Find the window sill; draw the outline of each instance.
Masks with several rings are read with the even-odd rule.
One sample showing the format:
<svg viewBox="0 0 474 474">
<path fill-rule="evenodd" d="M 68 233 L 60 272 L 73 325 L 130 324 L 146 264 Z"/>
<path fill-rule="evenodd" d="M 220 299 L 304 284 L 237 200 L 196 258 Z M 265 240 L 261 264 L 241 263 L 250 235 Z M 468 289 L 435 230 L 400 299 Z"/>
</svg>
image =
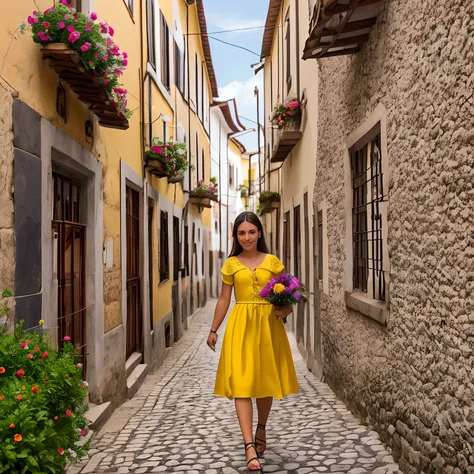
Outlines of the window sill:
<svg viewBox="0 0 474 474">
<path fill-rule="evenodd" d="M 345 300 L 346 306 L 372 319 L 383 325 L 386 325 L 389 317 L 389 311 L 386 304 L 372 299 L 364 293 L 359 291 L 349 292 L 345 291 Z"/>
</svg>

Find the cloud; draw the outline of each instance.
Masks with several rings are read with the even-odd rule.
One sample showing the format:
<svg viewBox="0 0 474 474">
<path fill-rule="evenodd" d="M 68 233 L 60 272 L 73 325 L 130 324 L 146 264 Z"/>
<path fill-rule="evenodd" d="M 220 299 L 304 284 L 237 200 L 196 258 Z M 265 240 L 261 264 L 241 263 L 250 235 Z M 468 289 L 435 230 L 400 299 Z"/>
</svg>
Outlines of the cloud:
<svg viewBox="0 0 474 474">
<path fill-rule="evenodd" d="M 236 99 L 239 116 L 247 118 L 257 122 L 256 103 L 256 98 L 254 95 L 255 86 L 258 86 L 260 93 L 260 124 L 264 124 L 263 107 L 264 90 L 263 87 L 263 75 L 261 71 L 257 76 L 253 75 L 244 81 L 233 81 L 219 89 L 219 100 Z M 240 140 L 250 149 L 257 149 L 257 134 L 251 132 L 241 136 Z M 256 128 L 256 124 L 242 118 L 239 120 L 248 128 Z"/>
</svg>

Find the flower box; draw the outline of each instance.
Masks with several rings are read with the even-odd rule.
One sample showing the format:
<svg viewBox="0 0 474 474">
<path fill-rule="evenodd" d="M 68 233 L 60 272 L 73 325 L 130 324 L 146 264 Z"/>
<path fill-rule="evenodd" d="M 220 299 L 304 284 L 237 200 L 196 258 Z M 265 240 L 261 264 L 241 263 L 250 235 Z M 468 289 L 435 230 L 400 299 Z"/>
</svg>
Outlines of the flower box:
<svg viewBox="0 0 474 474">
<path fill-rule="evenodd" d="M 119 129 L 124 130 L 129 129 L 129 123 L 127 119 L 120 111 L 119 107 L 114 105 L 114 101 L 100 83 L 99 79 L 85 69 L 82 65 L 78 53 L 70 49 L 69 46 L 63 43 L 52 43 L 43 46 L 41 49 L 43 59 L 49 60 L 49 65 L 59 76 L 63 82 L 67 83 L 72 91 L 78 95 L 79 100 L 88 105 L 90 110 L 98 117 L 100 126 Z"/>
<path fill-rule="evenodd" d="M 179 176 L 168 177 L 168 183 L 171 184 L 182 183 L 184 180 L 184 176 L 182 175 L 177 175 Z"/>
<path fill-rule="evenodd" d="M 275 210 L 280 208 L 280 202 L 269 202 L 262 207 L 262 214 L 270 213 L 274 211 Z"/>
<path fill-rule="evenodd" d="M 202 196 L 197 196 L 195 197 L 190 195 L 189 202 L 196 205 L 201 208 L 210 208 L 212 207 L 211 202 L 211 198 Z"/>
<path fill-rule="evenodd" d="M 145 169 L 156 176 L 160 177 L 168 177 L 168 183 L 172 184 L 184 181 L 184 174 L 190 167 L 187 157 L 186 143 L 170 141 L 166 142 L 155 136 L 151 142 L 149 149 L 145 151 L 146 162 Z"/>
<path fill-rule="evenodd" d="M 152 174 L 160 178 L 165 177 L 169 177 L 168 171 L 167 171 L 165 163 L 164 164 L 161 160 L 155 159 L 148 159 L 147 157 L 146 162 L 145 169 Z"/>
<path fill-rule="evenodd" d="M 214 201 L 218 201 L 218 196 L 216 193 L 210 192 L 191 191 L 190 193 L 190 197 L 195 198 L 202 198 L 209 199 Z"/>
<path fill-rule="evenodd" d="M 204 184 L 204 180 L 200 180 L 197 187 L 190 191 L 190 202 L 196 204 L 198 199 L 213 201 L 218 201 L 218 195 L 217 191 L 218 187 L 217 181 L 215 177 L 211 177 L 209 185 Z M 210 207 L 210 201 L 208 206 L 201 206 L 204 207 Z"/>
</svg>

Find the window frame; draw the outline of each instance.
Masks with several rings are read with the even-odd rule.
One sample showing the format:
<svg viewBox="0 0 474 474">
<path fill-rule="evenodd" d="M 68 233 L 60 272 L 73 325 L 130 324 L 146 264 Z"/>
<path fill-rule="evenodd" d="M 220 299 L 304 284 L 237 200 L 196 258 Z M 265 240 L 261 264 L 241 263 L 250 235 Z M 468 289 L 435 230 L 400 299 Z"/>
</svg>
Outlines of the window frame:
<svg viewBox="0 0 474 474">
<path fill-rule="evenodd" d="M 170 29 L 167 22 L 165 17 L 162 11 L 160 9 L 160 29 L 159 34 L 160 56 L 160 77 L 161 83 L 170 94 L 171 91 L 171 68 L 170 39 Z"/>
<path fill-rule="evenodd" d="M 289 6 L 287 12 L 285 19 L 286 28 L 285 41 L 286 45 L 285 62 L 286 73 L 285 77 L 287 89 L 287 93 L 289 93 L 291 89 L 292 84 L 291 65 L 291 27 L 290 10 Z"/>
<path fill-rule="evenodd" d="M 146 12 L 147 38 L 147 53 L 148 55 L 147 60 L 150 65 L 156 70 L 157 59 L 156 40 L 156 33 L 155 20 L 156 16 L 155 9 L 155 0 L 147 0 L 146 7 L 147 7 Z"/>
<path fill-rule="evenodd" d="M 160 212 L 160 236 L 159 234 L 160 242 L 160 251 L 159 266 L 160 284 L 169 280 L 170 275 L 169 254 L 169 212 L 161 209 Z"/>
</svg>

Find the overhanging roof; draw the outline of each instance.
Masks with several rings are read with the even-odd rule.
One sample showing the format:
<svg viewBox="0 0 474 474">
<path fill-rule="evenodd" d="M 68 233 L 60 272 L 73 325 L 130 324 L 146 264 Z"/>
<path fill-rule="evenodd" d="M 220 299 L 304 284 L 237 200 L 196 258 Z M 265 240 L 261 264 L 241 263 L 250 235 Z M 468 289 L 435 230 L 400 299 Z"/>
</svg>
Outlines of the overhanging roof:
<svg viewBox="0 0 474 474">
<path fill-rule="evenodd" d="M 265 27 L 262 44 L 261 57 L 262 61 L 266 57 L 270 55 L 273 41 L 274 31 L 279 14 L 282 2 L 282 0 L 270 0 L 266 20 Z"/>
<path fill-rule="evenodd" d="M 222 101 L 214 100 L 212 107 L 218 106 L 221 110 L 225 120 L 230 129 L 235 133 L 241 132 L 246 130 L 246 127 L 239 121 L 236 102 L 235 99 L 230 99 L 226 101 Z M 230 102 L 233 102 L 235 115 L 235 121 L 230 108 Z"/>
<path fill-rule="evenodd" d="M 204 9 L 203 0 L 196 0 L 197 11 L 201 35 L 201 40 L 209 76 L 210 80 L 212 93 L 213 97 L 218 97 L 219 94 L 215 72 L 213 65 L 212 57 L 207 30 L 207 26 Z"/>
<path fill-rule="evenodd" d="M 242 154 L 246 153 L 246 149 L 244 145 L 238 140 L 235 138 L 231 138 L 231 141 L 235 143 L 236 145 L 240 150 Z"/>
</svg>

